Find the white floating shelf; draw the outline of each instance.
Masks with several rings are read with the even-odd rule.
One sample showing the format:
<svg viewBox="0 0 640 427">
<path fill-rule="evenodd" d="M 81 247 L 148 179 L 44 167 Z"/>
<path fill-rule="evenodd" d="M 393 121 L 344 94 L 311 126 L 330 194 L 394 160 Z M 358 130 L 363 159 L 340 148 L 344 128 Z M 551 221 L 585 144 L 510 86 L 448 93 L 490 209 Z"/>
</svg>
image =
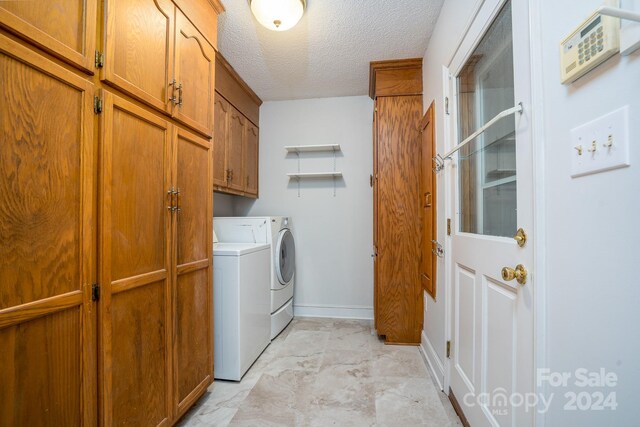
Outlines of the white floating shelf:
<svg viewBox="0 0 640 427">
<path fill-rule="evenodd" d="M 285 150 L 289 153 L 314 152 L 328 152 L 326 151 L 332 152 L 341 151 L 341 148 L 339 144 L 328 144 L 326 145 L 311 145 L 289 146 L 285 146 Z"/>
<path fill-rule="evenodd" d="M 313 178 L 331 178 L 342 177 L 342 172 L 318 172 L 314 173 L 289 173 L 287 174 L 290 179 Z"/>
</svg>

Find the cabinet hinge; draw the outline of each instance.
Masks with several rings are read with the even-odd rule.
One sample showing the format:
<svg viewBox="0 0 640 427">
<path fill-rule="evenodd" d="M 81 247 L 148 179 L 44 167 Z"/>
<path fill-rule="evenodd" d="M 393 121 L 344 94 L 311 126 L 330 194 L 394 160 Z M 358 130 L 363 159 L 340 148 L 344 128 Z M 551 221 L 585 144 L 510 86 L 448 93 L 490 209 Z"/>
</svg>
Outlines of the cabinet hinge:
<svg viewBox="0 0 640 427">
<path fill-rule="evenodd" d="M 100 287 L 98 283 L 92 285 L 92 301 L 99 301 L 100 297 Z"/>
<path fill-rule="evenodd" d="M 99 114 L 102 113 L 103 109 L 103 101 L 98 96 L 94 96 L 94 112 L 95 114 Z"/>
<path fill-rule="evenodd" d="M 445 114 L 448 115 L 449 115 L 449 98 L 447 97 L 445 97 Z"/>
<path fill-rule="evenodd" d="M 449 358 L 450 358 L 451 352 L 451 342 L 449 339 L 446 344 L 446 357 Z"/>
<path fill-rule="evenodd" d="M 450 236 L 451 236 L 451 219 L 449 218 L 447 218 L 447 235 Z"/>
<path fill-rule="evenodd" d="M 103 68 L 104 64 L 104 55 L 103 53 L 96 50 L 95 53 L 95 67 L 98 68 Z"/>
</svg>

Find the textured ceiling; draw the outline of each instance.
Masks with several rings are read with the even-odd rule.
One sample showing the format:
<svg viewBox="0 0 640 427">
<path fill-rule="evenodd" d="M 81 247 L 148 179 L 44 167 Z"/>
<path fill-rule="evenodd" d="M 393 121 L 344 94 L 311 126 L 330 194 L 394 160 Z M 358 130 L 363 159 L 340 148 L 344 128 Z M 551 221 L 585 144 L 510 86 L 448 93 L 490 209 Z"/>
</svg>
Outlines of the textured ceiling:
<svg viewBox="0 0 640 427">
<path fill-rule="evenodd" d="M 423 57 L 434 25 L 444 0 L 307 0 L 307 9 L 302 19 L 293 29 L 283 32 L 273 32 L 261 26 L 252 16 L 248 0 L 225 0 L 226 12 L 219 17 L 218 44 L 221 53 L 263 101 L 359 95 L 366 95 L 368 91 L 369 61 Z"/>
</svg>

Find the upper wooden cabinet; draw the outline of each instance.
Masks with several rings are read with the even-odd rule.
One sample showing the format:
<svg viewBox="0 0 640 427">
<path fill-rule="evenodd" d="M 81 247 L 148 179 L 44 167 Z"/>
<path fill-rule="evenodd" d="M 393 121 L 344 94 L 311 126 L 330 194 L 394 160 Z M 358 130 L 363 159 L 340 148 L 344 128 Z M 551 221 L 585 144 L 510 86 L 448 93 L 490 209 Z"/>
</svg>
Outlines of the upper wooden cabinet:
<svg viewBox="0 0 640 427">
<path fill-rule="evenodd" d="M 207 23 L 198 15 L 195 19 L 186 13 L 210 10 L 215 17 L 217 9 L 207 0 L 185 0 L 178 2 L 185 10 L 179 8 L 169 0 L 111 0 L 105 4 L 106 28 L 104 38 L 104 65 L 102 79 L 155 108 L 173 116 L 177 120 L 207 136 L 211 136 L 213 132 L 213 96 L 215 80 L 215 46 L 211 44 L 212 36 L 206 37 L 193 22 Z"/>
<path fill-rule="evenodd" d="M 173 111 L 175 118 L 207 135 L 211 135 L 213 131 L 213 109 L 215 74 L 215 51 L 196 28 L 184 15 L 180 10 L 176 9 L 175 65 L 176 84 L 173 88 L 175 97 L 177 92 L 178 101 L 174 102 Z"/>
<path fill-rule="evenodd" d="M 54 55 L 88 72 L 93 73 L 96 41 L 96 7 L 97 1 L 75 0 L 49 0 L 45 1 L 0 1 L 0 26 L 5 28 L 23 37 Z"/>
<path fill-rule="evenodd" d="M 101 78 L 156 108 L 170 113 L 172 106 L 170 99 L 174 88 L 170 85 L 173 79 L 174 59 L 173 51 L 174 45 L 175 8 L 170 0 L 111 0 L 105 3 L 106 28 L 104 38 L 104 66 Z"/>
<path fill-rule="evenodd" d="M 214 160 L 213 184 L 216 191 L 258 198 L 259 167 L 258 163 L 259 143 L 259 108 L 262 102 L 218 52 L 216 58 L 216 91 L 214 103 L 215 115 Z"/>
<path fill-rule="evenodd" d="M 258 197 L 258 160 L 259 152 L 258 127 L 247 121 L 247 127 L 245 133 L 243 152 L 243 166 L 245 183 L 244 190 L 246 195 Z"/>
</svg>

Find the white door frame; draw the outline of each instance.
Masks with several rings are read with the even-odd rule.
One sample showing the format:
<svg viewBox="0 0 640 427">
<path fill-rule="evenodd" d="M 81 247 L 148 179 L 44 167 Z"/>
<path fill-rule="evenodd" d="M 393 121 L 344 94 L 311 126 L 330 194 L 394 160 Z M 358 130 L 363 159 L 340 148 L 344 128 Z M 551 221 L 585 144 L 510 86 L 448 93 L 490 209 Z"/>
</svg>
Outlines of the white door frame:
<svg viewBox="0 0 640 427">
<path fill-rule="evenodd" d="M 534 379 L 537 379 L 537 369 L 547 366 L 546 349 L 546 312 L 544 303 L 546 294 L 545 221 L 544 127 L 543 116 L 543 74 L 540 67 L 543 62 L 543 51 L 540 0 L 529 0 L 528 14 L 529 22 L 529 30 L 527 34 L 530 49 L 531 107 L 531 134 L 533 162 L 533 215 L 534 229 L 530 236 L 530 242 L 533 246 L 534 262 L 530 268 L 530 274 L 536 278 L 536 286 L 533 294 L 534 356 Z M 443 151 L 447 152 L 456 145 L 454 127 L 455 123 L 451 119 L 451 113 L 456 107 L 451 89 L 453 85 L 451 68 L 457 65 L 459 71 L 464 62 L 454 65 L 454 59 L 460 50 L 465 50 L 468 56 L 481 39 L 466 40 L 468 34 L 476 25 L 483 28 L 477 33 L 483 36 L 492 21 L 491 15 L 481 14 L 485 0 L 478 0 L 457 45 L 451 54 L 449 62 L 442 67 L 443 91 L 441 104 L 447 107 L 443 115 Z M 444 289 L 446 301 L 445 308 L 445 340 L 452 340 L 453 289 L 453 274 L 452 237 L 445 234 Z M 446 219 L 454 217 L 456 201 L 450 197 L 456 180 L 454 174 L 458 171 L 447 163 L 440 176 L 444 181 L 444 215 L 440 217 L 441 229 L 446 229 Z M 444 362 L 444 393 L 449 394 L 452 361 L 445 357 Z M 535 426 L 545 426 L 545 416 L 534 413 Z M 547 389 L 535 382 L 535 392 L 547 395 Z M 501 7 L 507 0 L 497 0 Z"/>
</svg>

